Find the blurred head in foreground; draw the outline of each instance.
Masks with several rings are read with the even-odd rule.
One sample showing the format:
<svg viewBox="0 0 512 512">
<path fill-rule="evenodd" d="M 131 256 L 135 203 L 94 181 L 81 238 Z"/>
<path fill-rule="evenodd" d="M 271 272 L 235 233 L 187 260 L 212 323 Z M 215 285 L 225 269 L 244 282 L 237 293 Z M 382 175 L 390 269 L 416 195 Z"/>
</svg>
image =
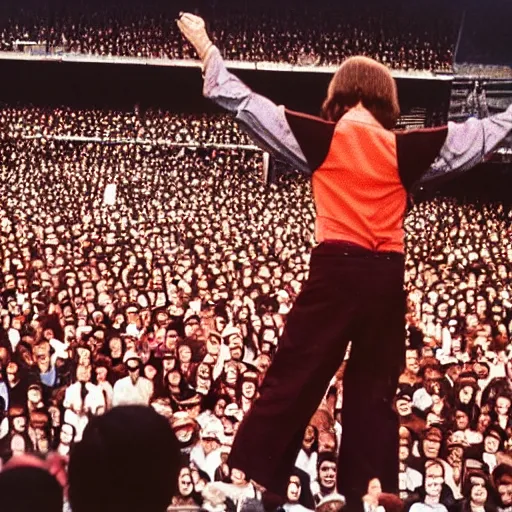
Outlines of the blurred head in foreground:
<svg viewBox="0 0 512 512">
<path fill-rule="evenodd" d="M 104 415 L 92 419 L 86 428 L 81 442 L 76 445 L 71 453 L 69 467 L 69 499 L 73 512 L 139 512 L 143 510 L 150 512 L 165 512 L 176 489 L 180 465 L 180 454 L 178 442 L 167 420 L 158 414 L 151 408 L 139 406 L 116 407 Z"/>
</svg>

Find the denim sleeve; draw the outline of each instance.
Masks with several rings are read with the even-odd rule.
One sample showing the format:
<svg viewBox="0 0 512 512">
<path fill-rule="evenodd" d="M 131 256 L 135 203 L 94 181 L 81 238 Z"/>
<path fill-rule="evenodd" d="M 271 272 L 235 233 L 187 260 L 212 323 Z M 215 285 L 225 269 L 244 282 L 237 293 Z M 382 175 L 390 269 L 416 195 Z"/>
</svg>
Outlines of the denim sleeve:
<svg viewBox="0 0 512 512">
<path fill-rule="evenodd" d="M 302 172 L 311 173 L 305 157 L 286 119 L 284 107 L 275 105 L 271 100 L 255 93 L 238 78 L 227 70 L 218 48 L 213 48 L 210 52 L 204 65 L 204 79 L 203 94 L 220 106 L 236 115 L 236 119 L 241 123 L 257 144 L 277 158 L 283 160 Z"/>
<path fill-rule="evenodd" d="M 461 173 L 473 167 L 482 162 L 502 144 L 508 142 L 512 143 L 512 104 L 505 112 L 480 120 L 472 118 L 462 123 L 449 123 L 447 138 L 437 159 L 431 167 L 422 177 L 419 183 L 425 183 L 452 173 Z"/>
</svg>

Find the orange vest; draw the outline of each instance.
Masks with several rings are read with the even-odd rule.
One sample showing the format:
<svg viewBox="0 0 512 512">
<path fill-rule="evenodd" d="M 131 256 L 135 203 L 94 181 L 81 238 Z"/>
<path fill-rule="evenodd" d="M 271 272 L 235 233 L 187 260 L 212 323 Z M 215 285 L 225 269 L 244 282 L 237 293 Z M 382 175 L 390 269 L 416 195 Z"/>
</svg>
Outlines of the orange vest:
<svg viewBox="0 0 512 512">
<path fill-rule="evenodd" d="M 404 237 L 403 222 L 407 205 L 408 190 L 432 164 L 446 138 L 447 128 L 395 132 L 384 129 L 367 110 L 361 108 L 351 110 L 336 123 L 330 123 L 317 118 L 287 111 L 288 122 L 313 172 L 312 183 L 317 216 L 316 221 L 316 242 L 331 240 L 352 242 L 370 250 L 404 252 Z"/>
</svg>

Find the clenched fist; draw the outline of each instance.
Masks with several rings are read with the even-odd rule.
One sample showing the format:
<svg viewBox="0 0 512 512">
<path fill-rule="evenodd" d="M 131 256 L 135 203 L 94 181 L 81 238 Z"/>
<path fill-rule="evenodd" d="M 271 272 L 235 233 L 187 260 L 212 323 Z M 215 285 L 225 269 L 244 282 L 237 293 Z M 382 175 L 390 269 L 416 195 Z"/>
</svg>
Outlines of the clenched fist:
<svg viewBox="0 0 512 512">
<path fill-rule="evenodd" d="M 209 50 L 213 45 L 206 31 L 205 21 L 201 17 L 188 13 L 180 13 L 179 19 L 176 21 L 181 32 L 196 50 L 200 59 L 204 60 Z"/>
</svg>

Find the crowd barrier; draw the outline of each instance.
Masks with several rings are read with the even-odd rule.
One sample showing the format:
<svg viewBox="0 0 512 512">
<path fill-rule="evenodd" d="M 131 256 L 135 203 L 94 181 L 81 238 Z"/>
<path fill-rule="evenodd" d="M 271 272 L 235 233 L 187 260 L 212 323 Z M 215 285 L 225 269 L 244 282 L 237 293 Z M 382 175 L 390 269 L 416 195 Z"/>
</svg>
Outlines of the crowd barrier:
<svg viewBox="0 0 512 512">
<path fill-rule="evenodd" d="M 96 63 L 133 65 L 166 67 L 201 68 L 201 61 L 190 59 L 171 59 L 164 57 L 155 58 L 131 57 L 70 53 L 62 51 L 56 52 L 50 51 L 44 54 L 30 51 L 31 46 L 28 46 L 29 51 L 22 52 L 0 51 L 0 59 L 7 60 L 44 61 L 53 62 Z M 227 69 L 252 70 L 286 72 L 315 73 L 333 74 L 338 69 L 339 65 L 300 65 L 270 62 L 254 62 L 230 60 L 226 60 Z M 392 70 L 392 75 L 396 78 L 403 78 L 435 80 L 452 80 L 452 74 L 446 73 L 435 73 L 423 70 Z"/>
<path fill-rule="evenodd" d="M 79 136 L 57 135 L 48 135 L 36 134 L 38 135 L 22 136 L 22 138 L 27 140 L 40 139 L 89 143 L 90 142 L 97 143 L 120 144 L 137 144 L 145 146 L 153 146 L 157 145 L 170 147 L 185 148 L 203 148 L 226 149 L 236 149 L 241 150 L 264 151 L 257 146 L 249 145 L 210 143 L 201 143 L 193 141 L 184 143 L 179 143 L 164 139 L 150 139 L 128 138 L 115 138 L 93 137 Z"/>
</svg>

